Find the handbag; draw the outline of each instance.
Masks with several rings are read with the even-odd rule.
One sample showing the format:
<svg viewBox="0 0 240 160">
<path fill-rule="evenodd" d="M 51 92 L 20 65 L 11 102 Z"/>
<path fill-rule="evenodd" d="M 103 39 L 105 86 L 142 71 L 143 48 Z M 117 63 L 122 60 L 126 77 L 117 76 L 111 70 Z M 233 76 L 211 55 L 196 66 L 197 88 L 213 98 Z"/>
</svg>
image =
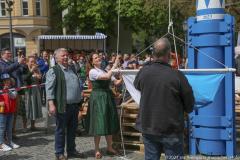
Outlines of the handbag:
<svg viewBox="0 0 240 160">
<path fill-rule="evenodd" d="M 5 108 L 4 104 L 0 104 L 0 113 L 4 113 L 4 108 Z"/>
</svg>

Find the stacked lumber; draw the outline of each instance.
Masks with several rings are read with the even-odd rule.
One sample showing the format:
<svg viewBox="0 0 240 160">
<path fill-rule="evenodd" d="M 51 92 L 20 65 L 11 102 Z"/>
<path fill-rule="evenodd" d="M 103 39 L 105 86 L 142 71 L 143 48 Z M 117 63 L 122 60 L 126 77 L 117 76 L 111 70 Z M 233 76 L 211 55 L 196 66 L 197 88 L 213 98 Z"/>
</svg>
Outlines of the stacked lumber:
<svg viewBox="0 0 240 160">
<path fill-rule="evenodd" d="M 89 99 L 92 89 L 85 89 L 87 90 L 83 90 L 83 97 L 88 97 Z"/>
<path fill-rule="evenodd" d="M 83 120 L 87 114 L 88 103 L 89 101 L 90 95 L 92 90 L 90 89 L 86 89 L 88 90 L 83 90 L 83 102 L 81 108 L 80 106 L 80 111 L 78 115 L 78 119 L 80 120 Z"/>
<path fill-rule="evenodd" d="M 122 131 L 123 137 L 123 141 L 125 148 L 125 149 L 130 150 L 144 152 L 144 146 L 142 140 L 142 135 L 134 128 L 135 126 L 136 121 L 138 113 L 139 108 L 135 102 L 126 102 L 128 103 L 123 103 L 122 105 L 118 107 L 118 109 L 122 110 L 122 117 L 120 117 L 122 123 L 121 124 Z M 114 140 L 114 143 L 118 145 L 120 147 L 122 147 L 122 144 L 120 134 L 118 138 Z"/>
</svg>

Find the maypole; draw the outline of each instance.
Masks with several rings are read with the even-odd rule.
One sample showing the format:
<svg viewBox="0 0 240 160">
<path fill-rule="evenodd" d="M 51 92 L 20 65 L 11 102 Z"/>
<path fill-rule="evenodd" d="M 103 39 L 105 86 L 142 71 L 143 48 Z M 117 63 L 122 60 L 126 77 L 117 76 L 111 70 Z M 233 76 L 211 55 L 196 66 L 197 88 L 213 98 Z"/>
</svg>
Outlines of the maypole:
<svg viewBox="0 0 240 160">
<path fill-rule="evenodd" d="M 189 18 L 188 23 L 188 43 L 190 44 L 188 48 L 188 62 L 189 60 L 188 68 L 193 69 L 214 69 L 232 68 L 234 56 L 233 52 L 234 46 L 234 18 L 230 15 L 225 14 L 225 0 L 197 0 L 197 16 Z M 235 156 L 235 149 L 236 137 L 235 132 L 235 115 L 234 92 L 234 73 L 230 72 L 226 74 L 225 78 L 222 82 L 215 98 L 214 102 L 202 108 L 196 110 L 189 116 L 190 122 L 190 154 L 194 155 L 198 154 L 222 156 Z M 209 59 L 208 56 L 212 57 L 216 60 Z M 200 54 L 199 51 L 206 53 L 207 54 Z"/>
</svg>

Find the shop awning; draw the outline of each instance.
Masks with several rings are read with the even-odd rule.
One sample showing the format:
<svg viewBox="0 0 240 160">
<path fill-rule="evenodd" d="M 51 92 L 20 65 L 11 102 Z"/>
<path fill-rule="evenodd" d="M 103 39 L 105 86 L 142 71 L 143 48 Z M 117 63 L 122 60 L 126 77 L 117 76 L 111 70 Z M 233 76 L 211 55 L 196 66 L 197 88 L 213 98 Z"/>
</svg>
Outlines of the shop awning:
<svg viewBox="0 0 240 160">
<path fill-rule="evenodd" d="M 101 33 L 97 33 L 94 35 L 42 35 L 38 36 L 38 39 L 41 40 L 103 40 L 107 38 L 107 36 Z"/>
</svg>

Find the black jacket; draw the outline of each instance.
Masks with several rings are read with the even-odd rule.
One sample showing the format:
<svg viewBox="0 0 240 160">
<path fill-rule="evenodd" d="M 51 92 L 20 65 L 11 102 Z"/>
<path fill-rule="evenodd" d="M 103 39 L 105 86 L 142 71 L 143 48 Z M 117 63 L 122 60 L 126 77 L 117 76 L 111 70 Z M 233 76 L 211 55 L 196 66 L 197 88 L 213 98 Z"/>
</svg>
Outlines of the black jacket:
<svg viewBox="0 0 240 160">
<path fill-rule="evenodd" d="M 179 133 L 183 131 L 184 127 L 184 112 L 190 113 L 193 109 L 194 101 L 193 91 L 186 78 L 181 71 L 175 70 L 171 68 L 171 66 L 166 63 L 160 62 L 153 62 L 146 65 L 140 70 L 135 79 L 134 84 L 135 88 L 141 92 L 140 108 L 136 124 L 136 128 L 141 132 L 145 134 L 157 135 L 173 133 Z"/>
<path fill-rule="evenodd" d="M 17 62 L 13 63 L 15 62 L 7 62 L 1 59 L 0 60 L 0 65 L 1 71 L 2 73 L 6 73 L 10 74 L 11 77 L 14 78 L 14 81 L 15 79 L 16 83 L 14 87 L 21 87 L 23 85 L 23 81 L 21 75 L 23 71 L 23 65 L 22 65 Z"/>
</svg>

